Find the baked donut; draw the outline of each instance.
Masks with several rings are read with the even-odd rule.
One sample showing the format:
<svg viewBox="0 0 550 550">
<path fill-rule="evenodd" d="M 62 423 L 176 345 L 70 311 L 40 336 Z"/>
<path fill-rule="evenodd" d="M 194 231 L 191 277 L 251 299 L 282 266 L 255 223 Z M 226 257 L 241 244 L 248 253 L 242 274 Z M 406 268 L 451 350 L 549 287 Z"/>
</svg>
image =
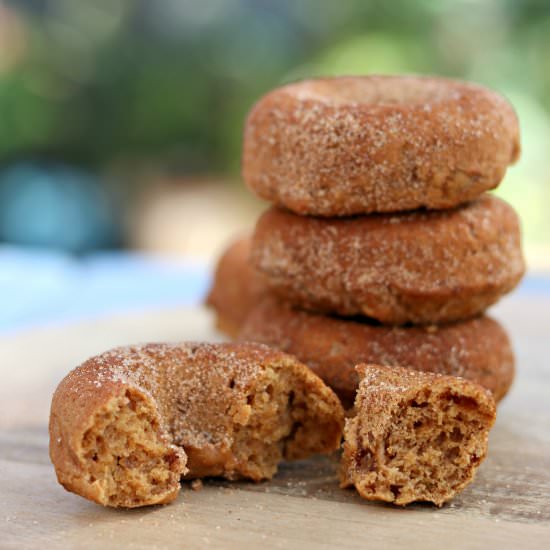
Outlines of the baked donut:
<svg viewBox="0 0 550 550">
<path fill-rule="evenodd" d="M 273 298 L 265 297 L 252 311 L 242 327 L 238 340 L 263 343 L 293 355 L 306 364 L 335 391 L 347 409 L 353 404 L 358 384 L 358 376 L 354 366 L 360 363 L 400 366 L 422 371 L 427 371 L 462 377 L 471 380 L 492 391 L 495 400 L 499 401 L 507 392 L 514 378 L 514 356 L 509 339 L 504 329 L 493 319 L 483 316 L 460 322 L 444 325 L 397 327 L 385 326 L 362 320 L 331 317 L 297 310 Z"/>
<path fill-rule="evenodd" d="M 380 366 L 362 365 L 357 367 L 361 378 L 355 405 L 355 415 L 346 421 L 341 469 L 341 487 L 355 486 L 361 496 L 369 500 L 379 500 L 405 505 L 414 501 L 430 501 L 439 506 L 449 500 L 471 482 L 479 465 L 486 456 L 489 431 L 496 418 L 495 403 L 490 393 L 474 383 L 460 378 Z"/>
<path fill-rule="evenodd" d="M 507 166 L 517 160 L 520 153 L 518 120 L 512 107 L 502 96 L 479 85 L 440 78 L 411 76 L 356 76 L 301 81 L 281 87 L 267 94 L 252 109 L 245 124 L 242 167 L 243 177 L 250 189 L 262 198 L 300 214 L 331 217 L 378 212 L 394 212 L 421 208 L 438 209 L 450 208 L 475 198 L 485 191 L 496 187 L 504 176 Z"/>
<path fill-rule="evenodd" d="M 50 419 L 50 455 L 60 483 L 67 489 L 106 506 L 134 507 L 169 502 L 178 495 L 181 477 L 223 476 L 228 479 L 245 478 L 255 480 L 270 479 L 274 474 L 281 459 L 301 459 L 315 453 L 329 452 L 339 447 L 343 423 L 343 411 L 337 396 L 309 369 L 290 356 L 261 345 L 184 343 L 179 345 L 153 344 L 115 349 L 93 358 L 71 372 L 59 385 L 53 397 Z"/>
<path fill-rule="evenodd" d="M 247 235 L 233 241 L 223 253 L 218 261 L 212 285 L 206 300 L 206 305 L 212 308 L 216 314 L 216 325 L 218 329 L 232 338 L 236 337 L 244 320 L 251 309 L 266 292 L 266 288 L 261 278 L 257 276 L 256 272 L 249 264 L 251 237 Z"/>
<path fill-rule="evenodd" d="M 343 219 L 323 219 L 300 216 L 272 207 L 259 218 L 253 238 L 251 260 L 274 292 L 297 307 L 346 316 L 364 315 L 389 324 L 420 323 L 440 323 L 468 318 L 481 312 L 515 287 L 525 270 L 521 251 L 519 223 L 516 213 L 507 203 L 490 195 L 485 195 L 471 203 L 453 210 L 439 211 L 418 211 L 396 215 L 387 214 Z"/>
</svg>

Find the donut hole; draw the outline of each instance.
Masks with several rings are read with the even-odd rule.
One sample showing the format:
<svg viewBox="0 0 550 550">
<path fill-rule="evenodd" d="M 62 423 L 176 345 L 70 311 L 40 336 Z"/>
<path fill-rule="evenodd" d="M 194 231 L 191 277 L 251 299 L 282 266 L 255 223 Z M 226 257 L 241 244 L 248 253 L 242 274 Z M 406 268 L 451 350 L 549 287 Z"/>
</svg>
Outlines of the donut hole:
<svg viewBox="0 0 550 550">
<path fill-rule="evenodd" d="M 387 105 L 416 106 L 422 105 L 427 106 L 447 100 L 457 99 L 460 95 L 460 90 L 455 83 L 452 87 L 443 85 L 441 80 L 436 81 L 428 79 L 412 78 L 407 82 L 407 77 L 390 77 L 346 78 L 340 78 L 336 80 L 326 79 L 302 82 L 295 85 L 294 92 L 300 99 L 309 99 L 337 105 L 343 105 L 347 104 L 381 106 Z"/>
<path fill-rule="evenodd" d="M 360 432 L 359 440 L 364 442 L 375 441 L 374 445 L 369 444 L 355 452 L 354 463 L 357 478 L 356 485 L 365 498 L 376 498 L 400 504 L 406 504 L 413 501 L 429 501 L 442 504 L 465 485 L 472 478 L 475 467 L 485 454 L 487 426 L 490 422 L 490 417 L 480 410 L 480 406 L 474 399 L 455 395 L 449 390 L 432 391 L 424 390 L 398 408 L 382 437 L 375 438 L 373 434 Z"/>
<path fill-rule="evenodd" d="M 81 461 L 89 483 L 104 505 L 130 507 L 160 502 L 178 489 L 180 476 L 185 467 L 185 462 L 182 458 L 182 454 L 166 442 L 159 424 L 157 411 L 150 401 L 137 391 L 127 390 L 123 395 L 110 400 L 95 414 L 91 427 L 83 434 Z"/>
<path fill-rule="evenodd" d="M 334 414 L 334 404 L 329 402 L 322 396 L 308 388 L 305 378 L 283 364 L 276 364 L 266 370 L 247 398 L 247 404 L 252 407 L 245 425 L 235 424 L 231 449 L 237 464 L 235 469 L 240 476 L 256 480 L 269 479 L 276 473 L 278 464 L 283 459 L 293 460 L 300 459 L 336 446 L 341 433 L 341 418 Z"/>
</svg>

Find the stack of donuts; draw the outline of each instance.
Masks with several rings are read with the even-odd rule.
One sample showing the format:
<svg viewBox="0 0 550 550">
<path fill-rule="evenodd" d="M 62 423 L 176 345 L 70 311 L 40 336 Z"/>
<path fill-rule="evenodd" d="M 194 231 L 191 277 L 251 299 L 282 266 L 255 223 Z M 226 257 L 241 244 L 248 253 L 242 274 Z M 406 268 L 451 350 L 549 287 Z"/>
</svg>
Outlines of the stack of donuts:
<svg viewBox="0 0 550 550">
<path fill-rule="evenodd" d="M 514 358 L 506 331 L 483 312 L 517 285 L 524 272 L 518 217 L 510 205 L 486 192 L 497 187 L 509 166 L 519 158 L 519 126 L 514 110 L 503 97 L 481 86 L 446 79 L 405 76 L 370 76 L 317 79 L 290 84 L 268 93 L 253 107 L 246 121 L 243 151 L 243 177 L 250 189 L 273 204 L 258 220 L 254 233 L 231 246 L 219 262 L 208 303 L 217 311 L 219 327 L 237 340 L 261 342 L 297 356 L 330 385 L 346 405 L 352 404 L 358 384 L 357 363 L 397 366 L 468 378 L 491 390 L 498 401 L 505 395 L 514 377 Z"/>
<path fill-rule="evenodd" d="M 241 342 L 218 344 L 154 344 L 117 348 L 90 359 L 65 377 L 54 394 L 50 417 L 50 454 L 59 481 L 67 489 L 106 506 L 133 507 L 169 502 L 178 496 L 181 478 L 220 476 L 230 479 L 271 480 L 280 462 L 335 451 L 344 439 L 339 475 L 341 487 L 354 486 L 363 498 L 403 504 L 426 500 L 440 506 L 468 485 L 487 452 L 488 435 L 496 416 L 495 402 L 504 396 L 513 380 L 514 358 L 504 329 L 484 311 L 517 284 L 524 272 L 518 218 L 510 206 L 485 192 L 496 187 L 519 154 L 518 122 L 512 108 L 502 97 L 480 86 L 440 79 L 409 77 L 366 77 L 313 80 L 292 84 L 269 93 L 256 104 L 246 122 L 242 175 L 252 190 L 274 204 L 258 220 L 253 236 L 234 243 L 220 260 L 208 302 L 216 310 L 219 327 Z"/>
</svg>

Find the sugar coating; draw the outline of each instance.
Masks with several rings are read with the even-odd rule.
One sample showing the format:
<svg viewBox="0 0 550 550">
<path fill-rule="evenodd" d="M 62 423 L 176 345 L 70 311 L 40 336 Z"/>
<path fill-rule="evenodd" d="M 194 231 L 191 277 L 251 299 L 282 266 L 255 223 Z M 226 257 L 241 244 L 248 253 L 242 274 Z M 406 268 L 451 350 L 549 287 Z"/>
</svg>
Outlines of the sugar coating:
<svg viewBox="0 0 550 550">
<path fill-rule="evenodd" d="M 267 94 L 253 107 L 246 121 L 243 148 L 243 176 L 249 187 L 261 197 L 300 214 L 323 216 L 345 216 L 354 214 L 410 210 L 425 207 L 436 209 L 452 207 L 473 199 L 485 191 L 496 187 L 504 175 L 507 166 L 519 158 L 519 128 L 517 118 L 511 106 L 503 97 L 479 85 L 437 78 L 372 76 L 310 80 L 284 86 Z"/>
<path fill-rule="evenodd" d="M 264 370 L 266 362 L 278 356 L 265 345 L 237 347 L 227 344 L 190 343 L 180 344 L 155 343 L 115 348 L 95 357 L 70 373 L 67 378 L 72 392 L 81 395 L 91 383 L 96 388 L 115 383 L 137 388 L 155 399 L 161 409 L 161 415 L 169 424 L 165 427 L 172 433 L 175 443 L 185 441 L 187 445 L 198 447 L 204 444 L 229 444 L 231 439 L 226 427 L 226 411 L 212 406 L 207 408 L 208 422 L 204 422 L 205 403 L 228 402 L 231 398 L 229 383 L 233 377 L 239 388 L 250 388 Z M 88 367 L 93 362 L 93 370 Z"/>
<path fill-rule="evenodd" d="M 517 284 L 525 269 L 521 250 L 519 222 L 514 210 L 505 202 L 490 195 L 484 195 L 472 203 L 455 209 L 442 211 L 420 211 L 398 214 L 386 214 L 340 219 L 324 219 L 300 216 L 275 208 L 267 210 L 258 221 L 253 238 L 251 260 L 270 288 L 282 298 L 296 306 L 315 311 L 334 313 L 345 316 L 364 315 L 389 324 L 445 322 L 467 318 L 482 311 Z"/>
<path fill-rule="evenodd" d="M 358 319 L 344 319 L 297 310 L 272 297 L 265 297 L 250 313 L 239 334 L 239 341 L 260 342 L 294 355 L 306 364 L 330 386 L 334 389 L 346 406 L 353 404 L 358 383 L 358 378 L 355 366 L 361 363 L 408 367 L 413 369 L 463 377 L 474 381 L 491 390 L 497 402 L 505 395 L 513 380 L 514 374 L 514 358 L 509 339 L 504 329 L 494 320 L 485 316 L 461 322 L 437 326 L 389 327 Z"/>
</svg>

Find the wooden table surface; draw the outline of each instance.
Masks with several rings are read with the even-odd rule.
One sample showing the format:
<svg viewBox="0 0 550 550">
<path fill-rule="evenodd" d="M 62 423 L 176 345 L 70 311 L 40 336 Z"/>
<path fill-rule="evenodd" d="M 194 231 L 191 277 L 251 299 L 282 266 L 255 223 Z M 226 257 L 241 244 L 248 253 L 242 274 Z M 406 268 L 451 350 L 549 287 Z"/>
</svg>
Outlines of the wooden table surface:
<svg viewBox="0 0 550 550">
<path fill-rule="evenodd" d="M 0 488 L 0 548 L 80 548 L 357 548 L 372 547 L 445 548 L 548 548 L 550 537 L 550 297 L 524 295 L 507 299 L 492 310 L 510 331 L 518 360 L 517 378 L 512 390 L 499 409 L 497 422 L 491 434 L 489 455 L 473 483 L 451 503 L 440 509 L 427 505 L 413 505 L 404 509 L 360 500 L 352 490 L 339 490 L 335 474 L 336 457 L 283 465 L 273 482 L 259 484 L 210 481 L 197 493 L 185 482 L 180 496 L 172 505 L 129 511 L 108 510 L 63 490 L 57 483 L 47 452 L 47 420 L 51 393 L 62 377 L 82 360 L 115 345 L 147 341 L 206 340 L 220 339 L 212 330 L 209 314 L 202 310 L 169 311 L 111 318 L 77 325 L 40 329 L 0 339 Z"/>
</svg>

